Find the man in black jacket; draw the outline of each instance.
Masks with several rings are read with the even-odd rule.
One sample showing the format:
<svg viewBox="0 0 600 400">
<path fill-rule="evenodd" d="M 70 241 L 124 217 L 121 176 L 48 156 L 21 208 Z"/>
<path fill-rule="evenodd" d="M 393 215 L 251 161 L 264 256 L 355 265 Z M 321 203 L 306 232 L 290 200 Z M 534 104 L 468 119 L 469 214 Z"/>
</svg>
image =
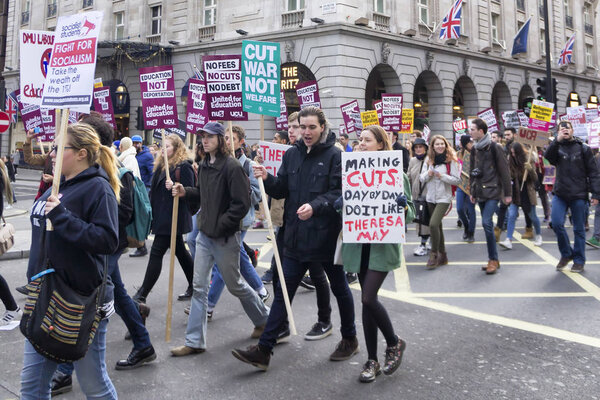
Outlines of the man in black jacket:
<svg viewBox="0 0 600 400">
<path fill-rule="evenodd" d="M 187 198 L 189 202 L 199 202 L 200 210 L 197 216 L 199 231 L 196 241 L 196 249 L 194 265 L 193 293 L 186 335 L 185 345 L 174 348 L 170 352 L 176 357 L 205 352 L 206 348 L 207 304 L 212 266 L 216 264 L 228 290 L 239 299 L 246 313 L 256 327 L 250 337 L 258 338 L 263 331 L 269 314 L 269 309 L 241 276 L 240 269 L 241 222 L 247 213 L 251 204 L 249 179 L 237 159 L 229 156 L 230 151 L 225 139 L 223 126 L 216 122 L 209 122 L 199 132 L 202 138 L 203 161 L 199 164 L 197 186 L 184 188 L 180 183 L 173 184 L 173 195 Z"/>
<path fill-rule="evenodd" d="M 284 247 L 282 263 L 286 285 L 291 302 L 302 278 L 313 262 L 322 264 L 327 274 L 340 311 L 342 340 L 338 344 L 336 349 L 330 356 L 330 360 L 339 361 L 348 359 L 358 352 L 358 342 L 356 336 L 353 299 L 342 268 L 333 265 L 333 261 L 337 237 L 341 229 L 341 218 L 333 207 L 333 203 L 341 196 L 341 151 L 335 147 L 335 134 L 329 131 L 324 113 L 316 107 L 306 107 L 300 111 L 299 118 L 302 140 L 284 154 L 281 166 L 276 177 L 269 174 L 263 166 L 254 166 L 255 177 L 265 180 L 265 188 L 268 194 L 277 199 L 285 198 L 284 217 Z M 279 334 L 287 319 L 287 314 L 280 285 L 274 285 L 275 296 L 267 324 L 258 344 L 245 350 L 234 349 L 232 353 L 238 359 L 264 370 L 268 368 L 271 353 Z"/>
<path fill-rule="evenodd" d="M 556 269 L 560 271 L 564 270 L 570 261 L 574 262 L 570 272 L 582 272 L 585 264 L 585 217 L 590 191 L 592 195 L 591 205 L 597 205 L 600 198 L 600 173 L 595 162 L 591 149 L 578 138 L 573 136 L 573 127 L 569 121 L 561 121 L 556 138 L 549 146 L 544 155 L 547 160 L 556 167 L 556 178 L 553 190 L 552 209 L 551 213 L 552 227 L 557 237 L 561 257 Z M 567 208 L 571 208 L 574 237 L 574 246 L 571 247 L 568 235 L 564 227 Z"/>
</svg>

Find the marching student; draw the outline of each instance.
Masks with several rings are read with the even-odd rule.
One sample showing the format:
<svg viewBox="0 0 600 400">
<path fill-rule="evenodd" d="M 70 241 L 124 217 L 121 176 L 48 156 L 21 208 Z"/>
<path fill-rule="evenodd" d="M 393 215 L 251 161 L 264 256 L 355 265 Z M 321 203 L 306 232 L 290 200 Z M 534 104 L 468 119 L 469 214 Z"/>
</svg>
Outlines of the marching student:
<svg viewBox="0 0 600 400">
<path fill-rule="evenodd" d="M 4 326 L 9 324 L 13 321 L 17 320 L 21 317 L 22 312 L 11 293 L 8 285 L 5 279 L 0 274 L 0 299 L 5 307 L 5 311 L 0 321 L 0 326 Z M 12 192 L 9 179 L 0 161 L 0 216 L 3 216 L 4 206 L 3 193 L 5 195 L 9 204 L 12 202 Z"/>
<path fill-rule="evenodd" d="M 396 335 L 387 311 L 378 299 L 378 292 L 389 272 L 400 267 L 401 244 L 353 244 L 343 243 L 342 248 L 342 257 L 344 261 L 344 269 L 349 272 L 358 273 L 359 280 L 362 292 L 362 314 L 363 328 L 368 355 L 368 360 L 364 365 L 359 377 L 360 382 L 372 382 L 382 372 L 387 375 L 393 374 L 400 365 L 407 343 Z M 380 126 L 368 126 L 360 135 L 359 151 L 375 151 L 392 150 L 387 134 Z M 414 209 L 408 176 L 403 172 L 404 195 L 400 195 L 396 201 L 400 207 L 405 207 L 405 224 L 411 223 L 414 216 Z M 387 344 L 383 367 L 379 365 L 377 353 L 378 329 L 382 332 Z M 336 201 L 336 208 L 341 209 L 342 197 Z"/>
<path fill-rule="evenodd" d="M 136 151 L 136 159 L 138 162 L 138 167 L 140 172 L 141 178 L 145 185 L 148 192 L 150 191 L 151 186 L 156 154 L 152 155 L 148 147 L 144 146 L 142 137 L 139 135 L 134 135 L 131 139 Z M 145 243 L 133 252 L 128 255 L 131 257 L 141 257 L 149 254 Z"/>
<path fill-rule="evenodd" d="M 427 143 L 424 139 L 419 137 L 415 139 L 412 145 L 412 152 L 414 156 L 409 163 L 407 174 L 410 180 L 412 193 L 412 199 L 418 199 L 420 196 L 425 198 L 427 193 L 427 184 L 422 183 L 420 180 L 420 174 L 428 169 L 428 163 L 427 152 L 429 147 Z M 419 256 L 427 255 L 428 252 L 427 243 L 430 237 L 429 226 L 418 223 L 417 222 L 416 231 L 421 240 L 420 245 L 415 248 L 412 255 Z"/>
<path fill-rule="evenodd" d="M 464 229 L 463 240 L 469 243 L 474 243 L 474 233 L 476 226 L 476 214 L 474 204 L 470 201 L 469 194 L 461 189 L 460 187 L 456 187 L 456 205 L 459 218 L 462 222 Z M 461 144 L 461 149 L 458 154 L 458 158 L 462 164 L 461 175 L 461 180 L 466 180 L 466 187 L 468 190 L 470 177 L 470 166 L 463 162 L 466 155 L 470 153 L 473 143 L 471 136 L 467 134 L 461 136 L 460 140 Z"/>
</svg>

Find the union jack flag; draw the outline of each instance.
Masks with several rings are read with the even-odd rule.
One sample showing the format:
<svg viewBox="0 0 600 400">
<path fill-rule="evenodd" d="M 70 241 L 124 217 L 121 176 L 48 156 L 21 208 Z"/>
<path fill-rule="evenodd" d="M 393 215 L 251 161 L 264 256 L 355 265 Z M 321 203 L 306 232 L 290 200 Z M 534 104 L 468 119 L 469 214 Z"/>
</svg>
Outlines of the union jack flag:
<svg viewBox="0 0 600 400">
<path fill-rule="evenodd" d="M 456 0 L 455 2 L 443 20 L 441 26 L 440 35 L 440 39 L 459 39 L 460 35 L 461 20 L 462 0 Z"/>
<path fill-rule="evenodd" d="M 18 114 L 17 116 L 18 110 L 18 103 L 14 100 L 12 96 L 8 95 L 7 95 L 6 100 L 5 111 L 9 116 L 10 123 L 11 122 L 17 123 Z"/>
<path fill-rule="evenodd" d="M 559 66 L 566 65 L 570 64 L 572 61 L 573 49 L 575 38 L 575 33 L 567 42 L 565 46 L 561 52 L 559 57 L 558 60 L 558 64 Z"/>
</svg>

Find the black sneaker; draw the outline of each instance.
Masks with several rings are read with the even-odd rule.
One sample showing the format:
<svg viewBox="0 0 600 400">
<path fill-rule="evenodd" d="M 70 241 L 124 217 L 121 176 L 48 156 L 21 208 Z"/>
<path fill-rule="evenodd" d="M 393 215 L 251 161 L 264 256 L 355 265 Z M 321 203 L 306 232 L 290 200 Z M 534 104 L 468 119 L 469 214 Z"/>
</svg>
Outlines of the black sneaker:
<svg viewBox="0 0 600 400">
<path fill-rule="evenodd" d="M 264 284 L 267 284 L 272 283 L 273 279 L 273 273 L 271 269 L 269 269 L 262 275 L 261 280 Z"/>
<path fill-rule="evenodd" d="M 406 342 L 405 342 L 399 338 L 397 345 L 386 348 L 385 355 L 385 361 L 383 369 L 383 373 L 386 375 L 390 375 L 397 370 L 401 363 L 402 359 L 406 346 Z"/>
<path fill-rule="evenodd" d="M 472 243 L 475 242 L 474 233 L 469 233 L 466 239 L 467 244 L 468 243 Z"/>
<path fill-rule="evenodd" d="M 180 301 L 190 300 L 193 294 L 193 287 L 189 286 L 188 287 L 185 292 L 179 295 L 178 296 L 177 300 Z"/>
<path fill-rule="evenodd" d="M 252 365 L 264 371 L 267 371 L 271 356 L 271 352 L 269 350 L 261 348 L 261 345 L 254 345 L 250 346 L 245 350 L 236 349 L 232 350 L 232 355 L 236 358 L 241 361 Z"/>
<path fill-rule="evenodd" d="M 136 249 L 134 252 L 129 254 L 129 257 L 139 257 L 146 256 L 148 253 L 148 251 L 145 244 L 141 247 Z"/>
<path fill-rule="evenodd" d="M 150 362 L 156 359 L 156 354 L 154 349 L 151 344 L 150 346 L 140 350 L 133 349 L 130 353 L 127 359 L 121 360 L 116 363 L 115 370 L 123 370 L 134 369 L 139 367 L 146 363 Z"/>
<path fill-rule="evenodd" d="M 269 300 L 271 296 L 269 292 L 267 291 L 266 290 L 266 294 L 263 295 L 259 293 L 260 294 L 258 294 L 261 300 L 265 303 Z"/>
<path fill-rule="evenodd" d="M 348 284 L 351 284 L 357 281 L 358 279 L 358 277 L 356 273 L 347 273 L 346 276 Z"/>
<path fill-rule="evenodd" d="M 285 329 L 278 334 L 276 340 L 276 344 L 279 344 L 288 342 L 291 336 L 291 334 L 289 328 L 289 327 Z"/>
<path fill-rule="evenodd" d="M 576 263 L 574 263 L 571 268 L 570 271 L 574 273 L 580 273 L 584 271 L 584 264 Z"/>
<path fill-rule="evenodd" d="M 132 298 L 133 301 L 137 303 L 146 303 L 146 295 L 143 294 L 144 290 L 142 287 L 140 287 Z"/>
<path fill-rule="evenodd" d="M 313 282 L 310 276 L 304 276 L 301 281 L 300 284 L 300 286 L 308 290 L 315 290 L 315 287 Z"/>
<path fill-rule="evenodd" d="M 377 361 L 373 360 L 368 360 L 365 364 L 362 371 L 359 376 L 359 381 L 365 383 L 369 383 L 375 381 L 376 377 L 382 373 L 380 365 Z"/>
<path fill-rule="evenodd" d="M 343 338 L 338 344 L 335 351 L 330 355 L 330 361 L 343 361 L 351 358 L 351 357 L 359 352 L 359 345 L 356 336 L 350 338 Z"/>
<path fill-rule="evenodd" d="M 315 323 L 309 332 L 304 335 L 305 340 L 319 340 L 324 338 L 332 334 L 332 323 L 325 323 L 319 321 L 319 322 Z"/>
<path fill-rule="evenodd" d="M 51 396 L 55 396 L 66 393 L 72 390 L 72 379 L 71 375 L 68 375 L 56 370 L 52 376 L 51 385 Z"/>
<path fill-rule="evenodd" d="M 15 290 L 20 293 L 26 295 L 28 295 L 29 291 L 28 293 L 27 285 L 23 285 L 23 286 L 16 287 Z"/>
</svg>

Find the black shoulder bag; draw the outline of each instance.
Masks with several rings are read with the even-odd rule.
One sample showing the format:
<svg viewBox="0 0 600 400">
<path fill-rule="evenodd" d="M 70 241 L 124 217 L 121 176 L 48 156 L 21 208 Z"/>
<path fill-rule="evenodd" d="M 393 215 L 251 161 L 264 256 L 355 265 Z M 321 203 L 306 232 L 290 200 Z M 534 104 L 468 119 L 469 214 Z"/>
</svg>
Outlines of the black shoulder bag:
<svg viewBox="0 0 600 400">
<path fill-rule="evenodd" d="M 101 310 L 107 279 L 108 267 L 107 256 L 103 256 L 104 262 L 102 282 L 90 295 L 82 295 L 66 284 L 52 266 L 46 254 L 45 229 L 45 223 L 42 227 L 42 253 L 44 261 L 45 270 L 34 276 L 27 286 L 28 294 L 20 324 L 20 330 L 33 346 L 37 352 L 46 358 L 55 362 L 60 363 L 77 361 L 85 356 L 95 336 L 97 328 L 105 313 Z"/>
<path fill-rule="evenodd" d="M 425 187 L 427 183 L 422 185 L 419 180 L 419 185 L 420 189 L 416 200 L 413 201 L 415 208 L 415 217 L 412 221 L 424 226 L 428 226 L 430 221 L 430 215 L 426 199 L 422 194 Z M 420 176 L 424 162 L 423 160 L 420 168 L 419 175 Z"/>
</svg>

